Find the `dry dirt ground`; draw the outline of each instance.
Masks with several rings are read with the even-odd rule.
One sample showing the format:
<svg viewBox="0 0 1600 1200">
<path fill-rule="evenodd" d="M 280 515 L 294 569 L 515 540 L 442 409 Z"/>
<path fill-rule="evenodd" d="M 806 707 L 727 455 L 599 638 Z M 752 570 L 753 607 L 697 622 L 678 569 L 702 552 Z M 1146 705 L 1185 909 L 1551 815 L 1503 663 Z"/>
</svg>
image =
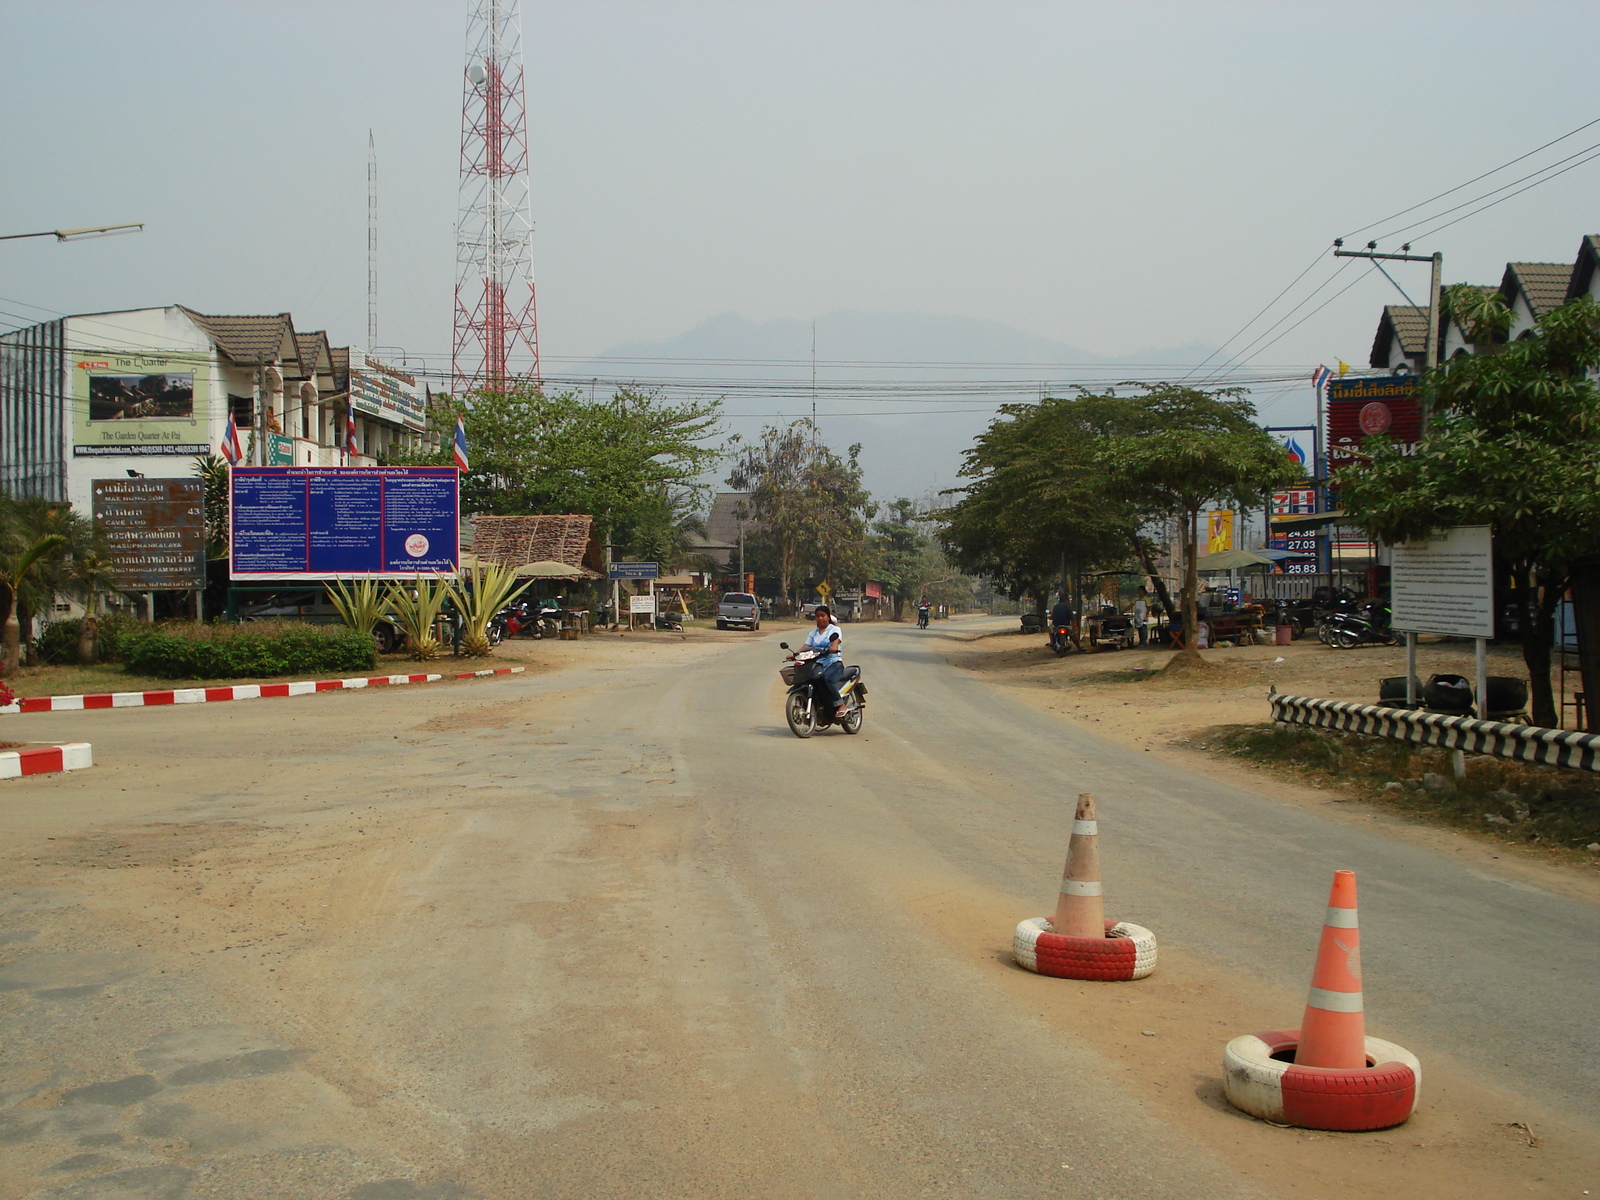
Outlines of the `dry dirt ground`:
<svg viewBox="0 0 1600 1200">
<path fill-rule="evenodd" d="M 1239 1116 L 1216 1094 L 1220 1038 L 1280 1023 L 1304 998 L 1301 944 L 1243 962 L 1184 926 L 1243 928 L 1223 897 L 1199 905 L 1171 859 L 1108 845 L 1107 860 L 1163 939 L 1161 970 L 1140 985 L 1088 986 L 1024 974 L 1009 961 L 1010 926 L 1043 906 L 1061 862 L 1044 765 L 1058 720 L 1079 722 L 1133 750 L 1074 768 L 1096 789 L 1149 753 L 1203 772 L 1227 769 L 1171 742 L 1199 724 L 1261 719 L 1261 676 L 1242 677 L 1228 705 L 1178 687 L 1119 704 L 1133 685 L 1066 676 L 1161 662 L 1136 652 L 1064 660 L 958 620 L 927 635 L 849 629 L 876 690 L 866 732 L 797 741 L 781 725 L 776 640 L 794 631 L 651 633 L 507 645 L 494 662 L 529 666 L 515 678 L 168 709 L 1 718 L 42 737 L 86 736 L 97 745 L 93 771 L 0 783 L 0 1200 L 513 1200 L 607 1196 L 1234 1198 L 1600 1196 L 1600 1158 L 1586 1116 L 1580 1130 L 1427 1044 L 1426 1110 L 1401 1130 L 1355 1137 L 1277 1130 Z M 989 686 L 1055 716 L 1042 732 L 982 705 Z M 1368 821 L 1328 797 L 1288 790 L 1282 800 Z M 1596 898 L 1565 875 L 1534 864 L 1541 888 Z M 1384 837 L 1430 836 L 1424 831 L 1371 819 Z M 1174 814 L 1203 804 L 1178 792 Z M 1215 855 L 1196 833 L 1192 858 Z"/>
</svg>

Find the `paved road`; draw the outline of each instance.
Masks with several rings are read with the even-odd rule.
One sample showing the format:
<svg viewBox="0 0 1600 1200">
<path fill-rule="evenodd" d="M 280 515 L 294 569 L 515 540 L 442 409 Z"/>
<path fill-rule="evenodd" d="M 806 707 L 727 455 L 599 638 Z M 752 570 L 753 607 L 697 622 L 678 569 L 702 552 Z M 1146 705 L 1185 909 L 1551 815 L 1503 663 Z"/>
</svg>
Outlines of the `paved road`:
<svg viewBox="0 0 1600 1200">
<path fill-rule="evenodd" d="M 346 1197 L 357 1200 L 487 1197 L 1254 1197 L 1571 1195 L 1594 1176 L 1593 1066 L 1597 910 L 1116 747 L 1006 699 L 943 663 L 944 630 L 850 629 L 873 690 L 866 732 L 796 741 L 781 724 L 777 633 L 626 653 L 598 644 L 588 666 L 493 683 L 175 709 L 29 717 L 31 736 L 88 737 L 101 767 L 0 791 L 7 891 L 0 933 L 0 1198 Z M 1373 1027 L 1424 1054 L 1431 1105 L 1401 1133 L 1351 1139 L 1287 1133 L 1238 1117 L 1217 1099 L 1217 1058 L 1227 1035 L 1294 1021 L 1332 867 L 1358 870 Z M 1076 791 L 1100 796 L 1110 910 L 1158 931 L 1163 968 L 1139 985 L 1080 985 L 1028 976 L 1007 963 L 1010 925 L 1050 904 Z M 1505 1123 L 1534 1117 L 1546 1132 L 1543 1151 L 1503 1135 Z"/>
</svg>

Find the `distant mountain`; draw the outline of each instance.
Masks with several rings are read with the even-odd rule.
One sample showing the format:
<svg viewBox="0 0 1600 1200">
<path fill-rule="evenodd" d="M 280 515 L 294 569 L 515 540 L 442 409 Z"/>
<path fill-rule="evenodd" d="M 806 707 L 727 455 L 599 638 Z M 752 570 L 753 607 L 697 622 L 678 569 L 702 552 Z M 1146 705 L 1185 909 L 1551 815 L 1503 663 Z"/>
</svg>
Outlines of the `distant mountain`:
<svg viewBox="0 0 1600 1200">
<path fill-rule="evenodd" d="M 824 438 L 838 450 L 860 441 L 867 484 L 878 497 L 917 496 L 957 485 L 961 454 L 989 422 L 999 404 L 1034 398 L 1046 387 L 1059 392 L 1074 383 L 1100 385 L 1198 364 L 1212 349 L 1198 343 L 1119 356 L 1101 355 L 988 320 L 950 315 L 836 311 L 816 319 L 816 412 Z M 751 438 L 772 421 L 811 415 L 812 322 L 790 318 L 756 323 L 730 312 L 710 318 L 673 338 L 620 344 L 561 376 L 575 383 L 593 378 L 663 383 L 673 393 L 723 396 L 729 430 Z"/>
</svg>

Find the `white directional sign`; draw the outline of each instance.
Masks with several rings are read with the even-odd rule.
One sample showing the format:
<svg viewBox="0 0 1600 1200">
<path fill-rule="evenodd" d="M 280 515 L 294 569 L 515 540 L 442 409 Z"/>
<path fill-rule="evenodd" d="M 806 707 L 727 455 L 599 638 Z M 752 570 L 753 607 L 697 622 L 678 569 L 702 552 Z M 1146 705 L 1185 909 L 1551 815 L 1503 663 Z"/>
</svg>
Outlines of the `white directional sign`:
<svg viewBox="0 0 1600 1200">
<path fill-rule="evenodd" d="M 1490 526 L 1455 527 L 1417 541 L 1394 545 L 1391 549 L 1391 591 L 1392 627 L 1399 631 L 1481 638 L 1494 637 L 1492 542 Z"/>
<path fill-rule="evenodd" d="M 652 595 L 636 595 L 628 598 L 629 602 L 629 610 L 631 615 L 652 614 L 656 611 L 656 598 Z"/>
</svg>

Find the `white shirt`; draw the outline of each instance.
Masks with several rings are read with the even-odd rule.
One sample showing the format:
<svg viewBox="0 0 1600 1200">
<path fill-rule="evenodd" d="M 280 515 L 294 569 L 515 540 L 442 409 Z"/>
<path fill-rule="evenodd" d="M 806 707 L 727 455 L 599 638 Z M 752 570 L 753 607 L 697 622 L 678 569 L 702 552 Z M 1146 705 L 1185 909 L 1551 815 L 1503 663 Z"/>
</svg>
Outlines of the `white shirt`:
<svg viewBox="0 0 1600 1200">
<path fill-rule="evenodd" d="M 826 627 L 820 630 L 813 628 L 806 638 L 806 646 L 822 651 L 824 659 L 832 656 L 829 652 L 829 646 L 832 639 L 838 637 L 842 649 L 842 633 L 837 625 L 831 622 Z"/>
<path fill-rule="evenodd" d="M 1149 609 L 1147 601 L 1141 598 L 1135 600 L 1134 607 L 1134 614 L 1137 621 L 1141 623 L 1145 622 L 1148 616 Z"/>
</svg>

